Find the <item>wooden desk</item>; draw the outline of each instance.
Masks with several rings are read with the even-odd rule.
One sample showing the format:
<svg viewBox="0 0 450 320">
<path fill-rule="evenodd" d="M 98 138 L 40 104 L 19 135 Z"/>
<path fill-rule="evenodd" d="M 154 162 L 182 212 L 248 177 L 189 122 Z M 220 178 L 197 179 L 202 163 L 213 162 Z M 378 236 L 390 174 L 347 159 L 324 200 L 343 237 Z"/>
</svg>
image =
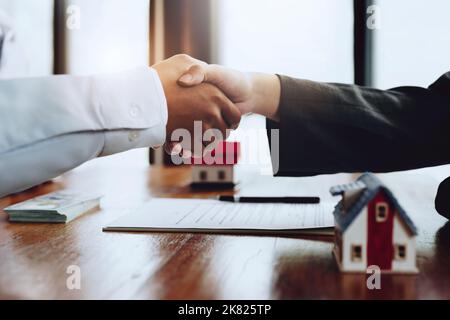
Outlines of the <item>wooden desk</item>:
<svg viewBox="0 0 450 320">
<path fill-rule="evenodd" d="M 153 196 L 176 197 L 205 197 L 213 193 L 193 193 L 188 189 L 189 168 L 148 168 L 141 153 L 138 161 L 134 153 L 113 158 L 97 160 L 74 171 L 51 183 L 22 194 L 0 199 L 0 208 L 51 191 L 66 188 L 77 188 L 102 192 L 105 196 L 100 212 L 88 214 L 66 225 L 9 224 L 5 214 L 0 211 L 0 298 L 87 299 L 133 298 L 140 299 L 325 299 L 379 299 L 402 298 L 409 299 L 450 298 L 450 225 L 433 210 L 433 198 L 441 176 L 432 170 L 384 175 L 380 176 L 396 193 L 404 207 L 408 210 L 420 229 L 418 240 L 418 265 L 421 273 L 416 276 L 382 276 L 382 290 L 369 291 L 366 287 L 366 275 L 339 274 L 332 256 L 332 238 L 296 238 L 176 234 L 103 233 L 102 226 Z M 355 177 L 348 175 L 337 175 L 303 179 L 299 179 L 298 188 L 328 198 L 328 187 L 336 183 L 343 183 Z M 79 265 L 82 274 L 81 290 L 67 290 L 66 285 L 68 265 Z M 265 185 L 276 193 L 284 183 L 273 180 Z M 252 188 L 244 182 L 240 188 Z"/>
</svg>

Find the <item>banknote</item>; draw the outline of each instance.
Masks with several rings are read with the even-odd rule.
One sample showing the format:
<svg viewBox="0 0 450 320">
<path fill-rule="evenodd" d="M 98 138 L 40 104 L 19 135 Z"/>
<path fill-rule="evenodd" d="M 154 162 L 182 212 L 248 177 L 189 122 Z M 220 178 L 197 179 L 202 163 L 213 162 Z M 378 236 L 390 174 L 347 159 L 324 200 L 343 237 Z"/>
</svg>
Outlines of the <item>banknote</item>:
<svg viewBox="0 0 450 320">
<path fill-rule="evenodd" d="M 9 221 L 16 222 L 34 222 L 57 223 L 66 223 L 73 220 L 79 216 L 100 206 L 101 195 L 97 194 L 90 194 L 78 192 L 63 191 L 56 192 L 30 199 L 20 203 L 18 203 L 4 209 L 4 210 L 9 216 Z"/>
</svg>

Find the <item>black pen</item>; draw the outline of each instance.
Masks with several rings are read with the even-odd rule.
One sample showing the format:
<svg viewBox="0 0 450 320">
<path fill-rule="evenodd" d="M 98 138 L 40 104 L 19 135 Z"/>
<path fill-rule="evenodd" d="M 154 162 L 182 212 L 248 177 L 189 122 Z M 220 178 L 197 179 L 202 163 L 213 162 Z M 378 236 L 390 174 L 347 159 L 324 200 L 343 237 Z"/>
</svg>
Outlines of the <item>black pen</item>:
<svg viewBox="0 0 450 320">
<path fill-rule="evenodd" d="M 218 200 L 227 202 L 244 203 L 278 203 L 299 204 L 316 204 L 320 203 L 320 197 L 248 197 L 232 196 L 222 195 L 218 197 Z"/>
</svg>

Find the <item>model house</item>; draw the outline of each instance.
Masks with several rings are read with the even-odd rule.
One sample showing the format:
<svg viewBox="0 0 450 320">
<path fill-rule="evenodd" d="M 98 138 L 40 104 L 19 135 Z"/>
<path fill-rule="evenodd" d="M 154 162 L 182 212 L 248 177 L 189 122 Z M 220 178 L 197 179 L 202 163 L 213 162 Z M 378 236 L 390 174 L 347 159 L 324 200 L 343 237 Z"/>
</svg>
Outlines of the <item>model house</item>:
<svg viewBox="0 0 450 320">
<path fill-rule="evenodd" d="M 417 273 L 415 239 L 418 231 L 412 221 L 391 192 L 381 181 L 372 174 L 366 173 L 353 183 L 332 187 L 330 191 L 333 195 L 341 195 L 342 199 L 337 205 L 334 212 L 335 220 L 335 243 L 334 254 L 340 269 L 345 272 L 366 272 L 368 266 L 378 266 L 382 272 L 403 273 Z"/>
<path fill-rule="evenodd" d="M 193 166 L 192 171 L 192 182 L 191 186 L 196 187 L 218 187 L 225 188 L 234 187 L 235 183 L 234 172 L 234 167 L 237 163 L 239 158 L 240 146 L 238 142 L 221 142 L 216 148 L 209 153 L 203 156 L 203 158 L 193 158 L 191 162 Z"/>
</svg>

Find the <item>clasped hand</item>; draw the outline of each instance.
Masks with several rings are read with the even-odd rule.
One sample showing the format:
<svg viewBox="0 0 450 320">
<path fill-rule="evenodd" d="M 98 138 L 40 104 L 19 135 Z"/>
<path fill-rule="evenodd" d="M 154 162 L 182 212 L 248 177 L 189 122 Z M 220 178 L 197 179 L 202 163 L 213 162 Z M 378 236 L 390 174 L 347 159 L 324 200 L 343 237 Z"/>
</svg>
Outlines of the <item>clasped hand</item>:
<svg viewBox="0 0 450 320">
<path fill-rule="evenodd" d="M 272 75 L 245 73 L 216 65 L 210 65 L 186 55 L 177 55 L 153 66 L 158 73 L 162 83 L 167 100 L 168 110 L 168 118 L 165 150 L 171 153 L 180 153 L 185 157 L 190 157 L 193 151 L 196 156 L 202 155 L 203 147 L 213 148 L 218 141 L 225 140 L 233 129 L 237 128 L 243 114 L 255 112 L 276 120 L 279 101 L 280 87 L 278 78 Z"/>
</svg>

